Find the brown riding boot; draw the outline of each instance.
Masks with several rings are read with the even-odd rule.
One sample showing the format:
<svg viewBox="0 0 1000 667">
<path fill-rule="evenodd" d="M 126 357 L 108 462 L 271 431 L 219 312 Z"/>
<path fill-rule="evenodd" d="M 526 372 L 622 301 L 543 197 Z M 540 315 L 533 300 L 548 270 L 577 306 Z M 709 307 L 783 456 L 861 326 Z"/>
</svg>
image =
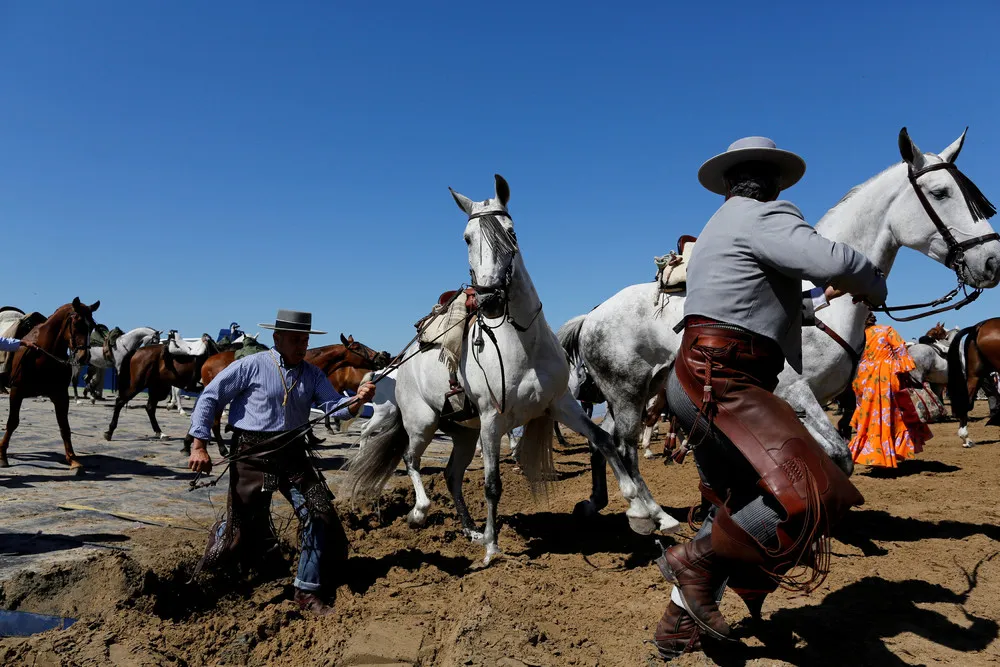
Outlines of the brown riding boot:
<svg viewBox="0 0 1000 667">
<path fill-rule="evenodd" d="M 700 628 L 686 611 L 671 601 L 668 605 L 656 628 L 654 636 L 654 643 L 661 659 L 668 661 L 682 654 L 701 650 Z"/>
<path fill-rule="evenodd" d="M 694 621 L 710 636 L 721 640 L 728 639 L 732 629 L 722 615 L 714 596 L 725 574 L 719 572 L 719 564 L 712 547 L 712 534 L 667 549 L 662 557 L 657 561 L 665 577 L 679 588 L 687 609 Z"/>
<path fill-rule="evenodd" d="M 302 611 L 307 611 L 317 616 L 325 616 L 333 613 L 334 609 L 313 592 L 295 588 L 294 601 Z"/>
</svg>

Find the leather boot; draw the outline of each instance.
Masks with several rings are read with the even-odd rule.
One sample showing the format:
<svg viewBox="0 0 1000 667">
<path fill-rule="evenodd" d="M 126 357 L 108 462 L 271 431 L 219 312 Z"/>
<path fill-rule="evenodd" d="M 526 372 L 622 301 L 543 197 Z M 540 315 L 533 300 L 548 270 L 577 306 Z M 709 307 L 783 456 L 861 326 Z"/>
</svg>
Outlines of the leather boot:
<svg viewBox="0 0 1000 667">
<path fill-rule="evenodd" d="M 657 562 L 667 580 L 674 584 L 679 588 L 687 610 L 695 622 L 711 637 L 722 640 L 730 638 L 731 628 L 722 615 L 715 599 L 715 593 L 726 574 L 719 571 L 719 563 L 712 546 L 712 534 L 667 549 Z"/>
<path fill-rule="evenodd" d="M 728 564 L 726 569 L 730 574 L 729 587 L 740 596 L 746 605 L 753 620 L 760 620 L 763 603 L 767 595 L 775 590 L 778 584 L 760 567 L 766 562 L 761 548 L 754 539 L 735 523 L 725 509 L 721 509 L 715 516 L 711 532 L 712 546 L 718 559 Z"/>
<path fill-rule="evenodd" d="M 333 613 L 334 609 L 313 592 L 295 588 L 294 601 L 301 610 L 310 612 L 317 616 L 325 616 Z"/>
<path fill-rule="evenodd" d="M 700 628 L 686 611 L 671 601 L 668 605 L 656 628 L 654 636 L 654 643 L 662 660 L 670 660 L 682 654 L 701 650 Z"/>
</svg>

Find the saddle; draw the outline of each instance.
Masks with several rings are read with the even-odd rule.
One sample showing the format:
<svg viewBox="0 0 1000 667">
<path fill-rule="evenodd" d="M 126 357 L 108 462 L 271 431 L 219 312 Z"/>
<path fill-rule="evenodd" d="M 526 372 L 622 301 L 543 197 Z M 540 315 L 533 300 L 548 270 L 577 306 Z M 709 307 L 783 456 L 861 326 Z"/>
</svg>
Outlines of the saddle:
<svg viewBox="0 0 1000 667">
<path fill-rule="evenodd" d="M 124 333 L 119 327 L 115 327 L 108 332 L 102 344 L 103 357 L 110 363 L 114 363 L 113 351 L 118 339 L 123 333 Z"/>
<path fill-rule="evenodd" d="M 268 349 L 267 346 L 257 342 L 256 339 L 249 337 L 243 337 L 243 341 L 240 345 L 234 352 L 234 360 L 238 360 L 242 358 Z"/>
<path fill-rule="evenodd" d="M 171 335 L 167 342 L 166 351 L 173 356 L 186 356 L 197 357 L 206 355 L 208 351 L 208 347 L 204 339 L 194 343 L 188 342 L 184 340 L 175 332 L 171 332 Z"/>
<path fill-rule="evenodd" d="M 681 292 L 686 289 L 686 271 L 697 240 L 695 236 L 683 235 L 678 240 L 677 251 L 672 250 L 666 255 L 655 257 L 654 261 L 657 267 L 657 273 L 655 279 L 659 286 L 659 292 L 667 294 Z"/>
<path fill-rule="evenodd" d="M 478 417 L 478 412 L 468 399 L 458 378 L 458 369 L 465 339 L 478 311 L 478 304 L 475 292 L 472 288 L 467 288 L 461 292 L 454 290 L 443 293 L 429 314 L 414 324 L 418 330 L 418 340 L 422 350 L 437 347 L 441 348 L 440 358 L 449 370 L 449 390 L 443 398 L 441 418 L 457 423 L 468 422 Z"/>
</svg>

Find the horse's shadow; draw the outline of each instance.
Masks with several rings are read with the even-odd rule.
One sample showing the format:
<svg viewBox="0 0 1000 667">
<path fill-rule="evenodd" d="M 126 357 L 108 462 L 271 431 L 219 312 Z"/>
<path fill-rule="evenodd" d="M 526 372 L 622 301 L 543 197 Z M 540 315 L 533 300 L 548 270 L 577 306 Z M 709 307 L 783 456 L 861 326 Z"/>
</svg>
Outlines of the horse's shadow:
<svg viewBox="0 0 1000 667">
<path fill-rule="evenodd" d="M 743 665 L 752 660 L 773 659 L 799 665 L 858 665 L 901 666 L 910 664 L 892 652 L 886 645 L 885 640 L 908 632 L 955 651 L 972 652 L 983 650 L 998 637 L 998 624 L 992 620 L 975 616 L 960 608 L 967 625 L 954 622 L 938 611 L 921 608 L 918 604 L 950 603 L 961 606 L 967 600 L 969 592 L 957 593 L 943 586 L 916 579 L 893 582 L 874 577 L 868 577 L 826 596 L 819 604 L 779 610 L 755 628 L 751 624 L 739 629 L 745 633 L 757 636 L 765 646 L 750 647 L 742 644 L 705 643 L 706 654 L 724 667 Z M 969 576 L 970 592 L 976 583 L 974 574 Z"/>
<path fill-rule="evenodd" d="M 648 566 L 661 552 L 655 537 L 638 535 L 630 528 L 627 518 L 623 512 L 584 518 L 568 513 L 541 512 L 530 514 L 516 513 L 505 520 L 505 524 L 526 540 L 527 544 L 524 554 L 533 559 L 547 553 L 590 555 L 598 553 L 611 553 L 625 555 L 624 569 Z M 687 515 L 687 509 L 665 508 L 675 518 Z"/>
<path fill-rule="evenodd" d="M 43 554 L 73 549 L 83 547 L 98 546 L 104 543 L 124 542 L 130 540 L 128 536 L 106 533 L 100 533 L 73 535 L 39 533 L 0 532 L 0 553 L 19 556 Z M 116 548 L 107 544 L 111 549 Z"/>
<path fill-rule="evenodd" d="M 156 477 L 170 479 L 181 479 L 187 477 L 184 471 L 174 470 L 170 468 L 133 459 L 128 459 L 98 454 L 91 454 L 80 456 L 80 460 L 85 466 L 82 472 L 74 473 L 65 462 L 63 454 L 53 453 L 35 453 L 13 454 L 10 457 L 13 469 L 33 467 L 52 474 L 24 474 L 4 475 L 0 470 L 0 486 L 8 488 L 22 488 L 42 482 L 86 480 L 102 480 L 112 477 L 123 479 L 135 477 Z"/>
<path fill-rule="evenodd" d="M 837 529 L 834 536 L 840 542 L 859 548 L 866 556 L 883 555 L 887 552 L 875 543 L 874 539 L 886 542 L 913 542 L 928 539 L 964 539 L 973 535 L 982 534 L 995 541 L 1000 541 L 1000 526 L 986 523 L 972 523 L 948 520 L 935 522 L 912 518 L 896 516 L 881 510 L 853 510 Z"/>
<path fill-rule="evenodd" d="M 348 586 L 355 594 L 364 594 L 378 581 L 383 580 L 390 570 L 397 567 L 413 572 L 425 566 L 431 566 L 452 577 L 462 577 L 469 573 L 469 569 L 473 562 L 470 558 L 459 556 L 445 556 L 439 552 L 427 553 L 418 549 L 409 548 L 382 557 L 356 556 L 350 558 L 340 578 L 342 583 Z"/>
</svg>

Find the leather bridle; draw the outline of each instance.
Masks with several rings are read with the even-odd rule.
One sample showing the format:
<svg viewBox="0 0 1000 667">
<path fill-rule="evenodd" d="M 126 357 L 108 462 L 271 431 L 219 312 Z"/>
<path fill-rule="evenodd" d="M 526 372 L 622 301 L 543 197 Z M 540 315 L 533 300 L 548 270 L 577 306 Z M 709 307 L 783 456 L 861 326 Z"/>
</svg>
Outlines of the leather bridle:
<svg viewBox="0 0 1000 667">
<path fill-rule="evenodd" d="M 917 182 L 919 177 L 933 171 L 944 170 L 950 173 L 958 185 L 974 219 L 988 219 L 996 213 L 995 208 L 978 189 L 958 168 L 953 162 L 946 162 L 930 165 L 919 170 L 908 169 L 908 179 L 917 197 L 929 218 L 940 234 L 948 247 L 944 264 L 955 272 L 958 282 L 957 286 L 944 296 L 931 302 L 901 306 L 868 306 L 873 310 L 884 313 L 894 320 L 901 322 L 907 322 L 952 310 L 957 310 L 976 300 L 982 292 L 982 288 L 975 288 L 970 292 L 961 274 L 966 250 L 994 241 L 1000 241 L 1000 234 L 992 233 L 979 236 L 959 242 L 931 204 Z M 894 312 L 923 309 L 932 308 L 928 311 L 904 317 L 895 317 Z M 950 305 L 939 307 L 955 298 L 961 290 L 965 296 L 959 301 Z"/>
</svg>

